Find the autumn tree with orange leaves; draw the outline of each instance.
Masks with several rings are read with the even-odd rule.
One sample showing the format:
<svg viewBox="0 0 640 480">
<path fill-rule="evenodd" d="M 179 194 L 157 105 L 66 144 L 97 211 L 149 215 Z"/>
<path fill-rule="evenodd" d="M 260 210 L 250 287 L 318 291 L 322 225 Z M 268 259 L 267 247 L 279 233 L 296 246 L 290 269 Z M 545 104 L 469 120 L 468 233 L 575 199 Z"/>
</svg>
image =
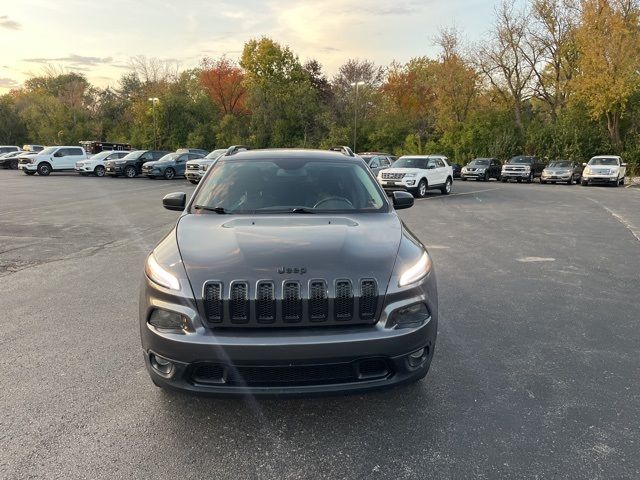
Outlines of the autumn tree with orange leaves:
<svg viewBox="0 0 640 480">
<path fill-rule="evenodd" d="M 245 72 L 233 62 L 225 57 L 222 57 L 216 60 L 208 58 L 203 59 L 201 63 L 201 70 L 199 76 L 199 80 L 201 87 L 205 90 L 212 101 L 220 110 L 223 115 L 242 115 L 248 113 L 245 101 L 247 90 L 244 82 L 245 78 Z"/>
</svg>

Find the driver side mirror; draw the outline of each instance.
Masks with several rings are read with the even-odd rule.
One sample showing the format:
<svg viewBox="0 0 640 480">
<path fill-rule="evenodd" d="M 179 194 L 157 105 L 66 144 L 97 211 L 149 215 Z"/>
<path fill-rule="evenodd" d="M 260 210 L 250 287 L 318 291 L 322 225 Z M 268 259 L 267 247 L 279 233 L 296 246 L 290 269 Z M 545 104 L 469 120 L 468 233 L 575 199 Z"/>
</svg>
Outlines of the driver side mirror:
<svg viewBox="0 0 640 480">
<path fill-rule="evenodd" d="M 587 166 L 587 163 L 582 163 L 582 166 L 585 167 Z"/>
<path fill-rule="evenodd" d="M 163 207 L 166 209 L 174 211 L 184 211 L 186 204 L 186 194 L 183 192 L 175 192 L 167 195 L 162 199 Z"/>
<path fill-rule="evenodd" d="M 435 165 L 431 164 L 429 165 L 427 165 L 426 169 L 435 169 L 436 167 Z"/>
<path fill-rule="evenodd" d="M 414 199 L 413 195 L 407 192 L 401 191 L 393 191 L 393 205 L 396 210 L 409 208 L 414 205 Z"/>
<path fill-rule="evenodd" d="M 627 163 L 621 163 L 622 168 L 623 167 L 626 167 L 627 165 Z"/>
</svg>

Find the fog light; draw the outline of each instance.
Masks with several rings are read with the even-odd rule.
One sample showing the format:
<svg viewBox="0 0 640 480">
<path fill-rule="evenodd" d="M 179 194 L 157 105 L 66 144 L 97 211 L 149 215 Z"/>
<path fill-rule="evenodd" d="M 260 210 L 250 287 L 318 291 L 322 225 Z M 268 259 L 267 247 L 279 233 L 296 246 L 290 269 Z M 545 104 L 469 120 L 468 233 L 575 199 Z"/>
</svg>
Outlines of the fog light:
<svg viewBox="0 0 640 480">
<path fill-rule="evenodd" d="M 162 375 L 167 376 L 171 374 L 173 370 L 173 363 L 166 359 L 155 354 L 150 354 L 150 363 L 153 369 Z"/>
<path fill-rule="evenodd" d="M 192 331 L 191 325 L 188 319 L 182 315 L 178 313 L 160 309 L 154 309 L 149 318 L 149 324 L 161 331 L 171 331 L 181 333 L 185 331 Z"/>
<path fill-rule="evenodd" d="M 418 367 L 425 362 L 428 355 L 428 348 L 422 348 L 408 355 L 408 363 L 410 367 L 414 368 Z"/>
</svg>

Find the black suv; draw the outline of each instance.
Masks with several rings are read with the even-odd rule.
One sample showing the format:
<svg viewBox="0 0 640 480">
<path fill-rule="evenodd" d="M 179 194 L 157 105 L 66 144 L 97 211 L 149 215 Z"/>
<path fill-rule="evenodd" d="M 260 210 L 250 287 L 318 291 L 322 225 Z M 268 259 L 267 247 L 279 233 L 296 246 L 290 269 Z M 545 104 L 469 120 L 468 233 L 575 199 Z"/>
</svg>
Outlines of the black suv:
<svg viewBox="0 0 640 480">
<path fill-rule="evenodd" d="M 252 150 L 223 156 L 207 171 L 189 202 L 183 192 L 165 195 L 163 203 L 166 209 L 182 212 L 171 232 L 161 241 L 147 258 L 140 300 L 139 317 L 142 345 L 149 374 L 155 385 L 218 395 L 230 394 L 274 395 L 364 391 L 415 381 L 427 375 L 436 342 L 438 306 L 435 274 L 430 256 L 422 243 L 405 227 L 395 210 L 412 206 L 414 201 L 410 193 L 395 191 L 389 199 L 361 159 L 344 153 L 312 150 Z"/>
<path fill-rule="evenodd" d="M 131 152 L 121 159 L 112 160 L 105 162 L 105 168 L 106 174 L 115 177 L 123 175 L 128 178 L 133 178 L 142 172 L 142 166 L 145 162 L 158 160 L 170 152 L 166 151 L 148 150 L 138 150 Z"/>
<path fill-rule="evenodd" d="M 499 181 L 501 177 L 502 165 L 500 161 L 494 158 L 476 158 L 463 167 L 461 173 L 461 177 L 463 181 L 470 179 L 489 181 L 492 177 Z"/>
<path fill-rule="evenodd" d="M 517 156 L 510 159 L 506 164 L 502 166 L 501 177 L 501 182 L 506 182 L 511 179 L 515 179 L 519 183 L 523 180 L 530 184 L 534 179 L 540 177 L 545 165 L 534 156 Z"/>
</svg>

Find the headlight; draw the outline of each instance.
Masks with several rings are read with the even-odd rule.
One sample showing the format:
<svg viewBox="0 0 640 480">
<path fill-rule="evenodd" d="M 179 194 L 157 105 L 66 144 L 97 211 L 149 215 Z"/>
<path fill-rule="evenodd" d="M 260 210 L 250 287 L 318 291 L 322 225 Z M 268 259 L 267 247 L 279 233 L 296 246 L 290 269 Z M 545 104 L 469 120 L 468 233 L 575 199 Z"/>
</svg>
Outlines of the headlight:
<svg viewBox="0 0 640 480">
<path fill-rule="evenodd" d="M 180 284 L 178 278 L 165 269 L 160 266 L 152 252 L 147 259 L 145 267 L 145 271 L 150 280 L 164 287 L 174 290 L 180 290 Z"/>
<path fill-rule="evenodd" d="M 204 171 L 206 171 L 208 168 L 208 164 L 202 164 L 200 168 Z"/>
<path fill-rule="evenodd" d="M 506 166 L 502 166 L 502 170 L 501 168 L 502 172 L 506 171 Z"/>
<path fill-rule="evenodd" d="M 417 282 L 423 278 L 428 274 L 432 267 L 432 263 L 430 257 L 425 250 L 420 258 L 414 265 L 409 268 L 400 276 L 399 283 L 400 287 L 408 285 Z"/>
<path fill-rule="evenodd" d="M 479 173 L 483 173 L 487 170 L 484 168 L 478 168 L 476 171 Z"/>
<path fill-rule="evenodd" d="M 467 168 L 465 167 L 464 167 L 460 170 L 463 172 L 467 172 Z"/>
<path fill-rule="evenodd" d="M 404 178 L 412 178 L 416 177 L 416 173 L 409 173 L 405 174 Z"/>
<path fill-rule="evenodd" d="M 583 174 L 590 174 L 591 172 L 589 167 L 585 167 L 584 172 L 583 170 Z"/>
</svg>

